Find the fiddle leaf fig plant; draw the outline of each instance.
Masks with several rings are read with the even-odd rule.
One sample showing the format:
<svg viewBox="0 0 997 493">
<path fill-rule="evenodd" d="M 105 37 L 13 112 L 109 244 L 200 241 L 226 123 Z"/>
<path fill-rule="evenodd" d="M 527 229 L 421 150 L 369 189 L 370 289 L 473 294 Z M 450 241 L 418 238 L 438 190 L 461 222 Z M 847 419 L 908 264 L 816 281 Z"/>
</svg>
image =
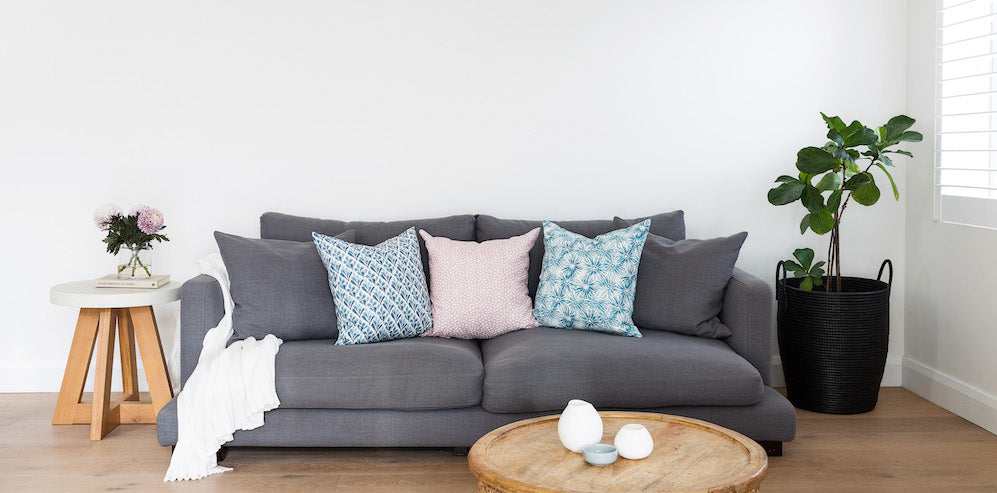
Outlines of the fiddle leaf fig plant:
<svg viewBox="0 0 997 493">
<path fill-rule="evenodd" d="M 785 261 L 785 265 L 786 269 L 794 274 L 794 277 L 803 278 L 800 285 L 800 289 L 809 291 L 815 286 L 821 286 L 823 283 L 823 277 L 825 273 L 822 267 L 826 262 L 820 261 L 812 265 L 811 264 L 814 258 L 814 251 L 808 247 L 804 249 L 796 249 L 793 254 L 796 261 L 792 260 Z"/>
<path fill-rule="evenodd" d="M 862 206 L 870 206 L 878 202 L 882 193 L 873 173 L 875 167 L 888 179 L 893 197 L 899 201 L 899 191 L 888 168 L 895 167 L 890 154 L 914 157 L 910 152 L 894 148 L 904 142 L 921 142 L 923 135 L 910 129 L 916 120 L 902 114 L 894 117 L 874 131 L 856 120 L 847 125 L 841 118 L 820 113 L 828 128 L 828 142 L 820 147 L 805 147 L 797 153 L 797 176 L 783 175 L 774 180 L 779 184 L 768 191 L 768 201 L 777 207 L 799 201 L 806 211 L 799 225 L 801 234 L 809 230 L 819 235 L 831 233 L 828 249 L 827 266 L 828 282 L 824 283 L 823 261 L 810 266 L 815 253 L 810 248 L 794 250 L 795 260 L 785 261 L 786 268 L 797 277 L 804 277 L 799 289 L 809 290 L 823 284 L 827 291 L 841 291 L 840 246 L 840 227 L 843 214 L 851 199 Z"/>
</svg>

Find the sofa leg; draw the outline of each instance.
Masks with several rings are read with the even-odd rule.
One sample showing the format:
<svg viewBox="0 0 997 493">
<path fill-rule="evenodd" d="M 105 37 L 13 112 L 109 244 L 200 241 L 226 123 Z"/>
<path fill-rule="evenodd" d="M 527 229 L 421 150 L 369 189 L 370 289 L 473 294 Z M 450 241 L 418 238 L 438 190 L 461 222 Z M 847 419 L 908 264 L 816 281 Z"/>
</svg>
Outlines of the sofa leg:
<svg viewBox="0 0 997 493">
<path fill-rule="evenodd" d="M 216 456 L 217 462 L 221 462 L 226 458 L 228 450 L 228 446 L 223 446 L 216 452 Z"/>
<path fill-rule="evenodd" d="M 458 456 L 467 456 L 469 452 L 469 447 L 453 447 L 453 455 Z"/>
<path fill-rule="evenodd" d="M 781 457 L 783 454 L 783 442 L 779 441 L 761 441 L 757 443 L 759 443 L 766 452 L 768 456 L 773 457 Z"/>
</svg>

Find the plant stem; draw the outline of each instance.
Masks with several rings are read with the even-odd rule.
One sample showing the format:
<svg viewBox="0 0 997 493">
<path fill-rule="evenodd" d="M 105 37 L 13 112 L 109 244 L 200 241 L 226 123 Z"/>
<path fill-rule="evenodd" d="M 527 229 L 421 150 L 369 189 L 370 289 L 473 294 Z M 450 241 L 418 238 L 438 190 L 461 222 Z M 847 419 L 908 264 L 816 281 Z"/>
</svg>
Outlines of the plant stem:
<svg viewBox="0 0 997 493">
<path fill-rule="evenodd" d="M 135 259 L 139 266 L 141 266 L 147 275 L 151 276 L 151 273 L 148 267 L 142 263 L 142 262 L 138 256 L 138 252 L 136 252 L 136 254 Z"/>
</svg>

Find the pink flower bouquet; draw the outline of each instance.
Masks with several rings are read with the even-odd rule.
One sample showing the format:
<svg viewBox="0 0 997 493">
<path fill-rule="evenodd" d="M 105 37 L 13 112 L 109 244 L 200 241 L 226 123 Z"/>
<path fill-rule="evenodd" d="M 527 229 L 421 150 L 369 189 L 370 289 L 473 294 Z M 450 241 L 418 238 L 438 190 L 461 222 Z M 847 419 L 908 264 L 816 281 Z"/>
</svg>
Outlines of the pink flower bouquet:
<svg viewBox="0 0 997 493">
<path fill-rule="evenodd" d="M 151 250 L 153 241 L 160 242 L 169 240 L 165 235 L 160 233 L 165 227 L 163 214 L 158 210 L 142 205 L 133 206 L 125 214 L 115 204 L 103 204 L 94 211 L 94 221 L 98 229 L 108 232 L 103 241 L 106 245 L 107 252 L 117 256 L 122 246 L 131 251 L 130 258 L 118 264 L 118 277 L 151 277 L 150 266 L 142 260 L 140 252 Z"/>
</svg>

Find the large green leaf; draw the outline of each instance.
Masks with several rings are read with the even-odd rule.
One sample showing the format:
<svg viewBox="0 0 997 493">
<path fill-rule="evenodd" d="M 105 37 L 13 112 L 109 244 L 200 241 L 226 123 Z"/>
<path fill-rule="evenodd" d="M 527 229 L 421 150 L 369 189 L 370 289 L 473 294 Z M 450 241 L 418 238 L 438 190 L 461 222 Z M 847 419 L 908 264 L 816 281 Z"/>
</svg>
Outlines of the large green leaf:
<svg viewBox="0 0 997 493">
<path fill-rule="evenodd" d="M 827 125 L 829 129 L 833 130 L 839 134 L 843 134 L 846 126 L 841 118 L 837 116 L 830 117 L 825 114 L 821 111 L 821 116 Z"/>
<path fill-rule="evenodd" d="M 816 186 L 816 190 L 825 191 L 832 190 L 840 188 L 842 181 L 841 175 L 834 173 L 827 173 L 821 179 Z"/>
<path fill-rule="evenodd" d="M 805 233 L 806 231 L 810 226 L 810 219 L 811 215 L 812 214 L 808 213 L 803 218 L 800 224 L 800 231 L 801 235 Z"/>
<path fill-rule="evenodd" d="M 864 184 L 869 182 L 872 178 L 868 173 L 862 172 L 852 176 L 852 177 L 846 180 L 844 184 L 844 189 L 849 190 L 855 190 Z"/>
<path fill-rule="evenodd" d="M 906 131 L 901 134 L 896 141 L 903 142 L 921 142 L 923 138 L 922 134 L 918 132 L 914 131 Z"/>
<path fill-rule="evenodd" d="M 819 212 L 810 214 L 809 222 L 810 222 L 809 226 L 816 234 L 823 235 L 832 230 L 834 225 L 834 219 L 832 213 L 826 209 Z"/>
<path fill-rule="evenodd" d="M 901 136 L 915 123 L 915 120 L 905 115 L 897 115 L 889 120 L 884 126 L 885 130 L 885 137 L 881 138 L 882 143 L 887 144 L 891 144 L 899 141 Z"/>
<path fill-rule="evenodd" d="M 774 205 L 783 205 L 788 204 L 800 199 L 805 184 L 797 181 L 784 183 L 772 189 L 768 193 L 768 201 Z"/>
<path fill-rule="evenodd" d="M 838 207 L 840 206 L 842 194 L 842 190 L 836 190 L 827 198 L 826 209 L 833 211 L 837 211 Z"/>
<path fill-rule="evenodd" d="M 800 265 L 804 271 L 809 271 L 815 254 L 813 250 L 809 248 L 803 248 L 794 250 L 793 255 L 798 260 Z"/>
<path fill-rule="evenodd" d="M 855 174 L 861 173 L 861 169 L 856 163 L 849 161 L 845 163 L 846 170 L 847 169 L 850 173 Z"/>
<path fill-rule="evenodd" d="M 801 282 L 799 286 L 799 289 L 805 291 L 811 291 L 813 287 L 813 279 L 810 277 L 805 277 Z"/>
<path fill-rule="evenodd" d="M 894 180 L 892 176 L 886 168 L 880 162 L 875 164 L 885 173 L 889 180 L 891 184 L 894 195 L 896 200 L 899 200 L 899 192 Z"/>
<path fill-rule="evenodd" d="M 794 277 L 802 277 L 808 274 L 806 269 L 805 269 L 797 263 L 791 260 L 784 261 L 785 269 L 794 274 Z"/>
<path fill-rule="evenodd" d="M 817 212 L 824 209 L 824 200 L 819 190 L 811 185 L 806 185 L 801 194 L 801 200 L 804 206 L 811 212 Z"/>
<path fill-rule="evenodd" d="M 870 206 L 876 203 L 880 197 L 881 192 L 873 180 L 865 183 L 852 192 L 852 196 L 855 200 L 858 203 L 865 206 Z"/>
<path fill-rule="evenodd" d="M 894 167 L 894 165 L 891 158 L 890 158 L 884 154 L 878 157 L 882 160 L 882 164 L 884 164 L 887 166 Z"/>
<path fill-rule="evenodd" d="M 840 162 L 829 153 L 822 149 L 815 147 L 808 147 L 801 149 L 798 153 L 798 160 L 796 164 L 797 168 L 802 172 L 810 174 L 817 174 L 825 172 L 839 166 Z"/>
<path fill-rule="evenodd" d="M 844 147 L 853 147 L 863 145 L 874 145 L 877 141 L 877 135 L 873 130 L 866 127 L 857 121 L 853 121 L 846 130 L 844 137 Z"/>
</svg>

